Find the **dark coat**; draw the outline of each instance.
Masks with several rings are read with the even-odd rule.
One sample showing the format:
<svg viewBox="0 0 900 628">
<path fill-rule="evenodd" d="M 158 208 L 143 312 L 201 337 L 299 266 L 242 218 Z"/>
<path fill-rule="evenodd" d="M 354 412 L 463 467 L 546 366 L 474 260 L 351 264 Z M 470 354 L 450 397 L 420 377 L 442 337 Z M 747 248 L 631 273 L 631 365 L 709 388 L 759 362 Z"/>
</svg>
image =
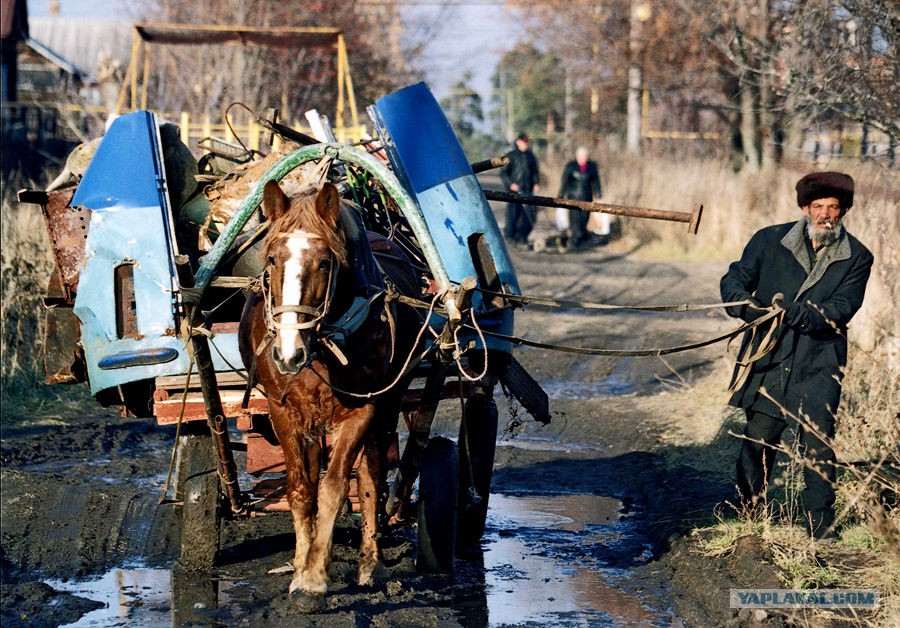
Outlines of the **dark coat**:
<svg viewBox="0 0 900 628">
<path fill-rule="evenodd" d="M 510 162 L 500 170 L 500 175 L 506 189 L 509 190 L 512 183 L 519 184 L 519 193 L 530 194 L 533 190 L 534 186 L 539 183 L 539 169 L 536 157 L 531 150 L 521 151 L 515 148 L 507 153 Z"/>
<path fill-rule="evenodd" d="M 581 171 L 576 159 L 566 163 L 561 179 L 561 186 L 557 196 L 561 198 L 585 201 L 591 201 L 602 196 L 602 189 L 598 166 L 593 160 L 587 160 L 585 171 Z"/>
<path fill-rule="evenodd" d="M 819 425 L 825 425 L 832 421 L 840 399 L 842 370 L 847 361 L 846 326 L 861 306 L 874 257 L 859 241 L 844 230 L 839 240 L 825 249 L 815 264 L 811 263 L 812 249 L 805 231 L 807 222 L 802 221 L 774 226 L 758 230 L 747 245 L 740 260 L 732 263 L 720 283 L 722 300 L 728 302 L 754 298 L 759 305 L 769 306 L 777 293 L 783 293 L 785 307 L 796 301 L 780 330 L 777 344 L 769 353 L 754 363 L 746 380 L 730 399 L 729 404 L 775 416 L 782 416 L 780 406 L 793 415 L 801 411 Z M 752 307 L 728 308 L 729 314 L 751 322 L 762 313 Z M 742 354 L 752 337 L 748 331 L 742 342 Z M 759 394 L 761 386 L 777 403 L 772 402 Z M 754 336 L 754 344 L 758 346 L 762 333 Z"/>
</svg>

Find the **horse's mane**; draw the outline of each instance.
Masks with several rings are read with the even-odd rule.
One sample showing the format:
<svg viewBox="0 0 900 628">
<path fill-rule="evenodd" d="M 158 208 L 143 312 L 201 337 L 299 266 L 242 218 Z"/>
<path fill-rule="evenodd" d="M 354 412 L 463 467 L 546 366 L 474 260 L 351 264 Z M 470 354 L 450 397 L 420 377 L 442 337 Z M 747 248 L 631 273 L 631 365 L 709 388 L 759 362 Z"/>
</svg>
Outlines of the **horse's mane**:
<svg viewBox="0 0 900 628">
<path fill-rule="evenodd" d="M 349 256 L 347 242 L 359 238 L 359 229 L 351 213 L 353 210 L 342 201 L 340 205 L 341 228 L 334 229 L 316 212 L 316 197 L 314 193 L 309 195 L 295 196 L 290 199 L 290 208 L 270 225 L 263 243 L 264 253 L 267 258 L 277 239 L 288 233 L 300 230 L 311 232 L 322 238 L 341 266 L 346 267 L 349 262 Z"/>
</svg>

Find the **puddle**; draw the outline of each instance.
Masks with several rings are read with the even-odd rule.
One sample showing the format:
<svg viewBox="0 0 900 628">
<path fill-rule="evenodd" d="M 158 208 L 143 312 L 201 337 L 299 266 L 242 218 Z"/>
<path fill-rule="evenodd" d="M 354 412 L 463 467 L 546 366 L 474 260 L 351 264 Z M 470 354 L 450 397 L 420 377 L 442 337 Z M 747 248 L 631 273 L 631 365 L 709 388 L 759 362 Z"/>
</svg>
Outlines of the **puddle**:
<svg viewBox="0 0 900 628">
<path fill-rule="evenodd" d="M 105 607 L 87 613 L 76 622 L 66 625 L 74 627 L 149 626 L 171 625 L 171 584 L 172 575 L 170 570 L 136 568 L 132 569 L 114 569 L 95 579 L 74 581 L 46 580 L 47 584 L 57 590 L 103 603 Z"/>
<path fill-rule="evenodd" d="M 81 580 L 45 580 L 47 584 L 56 590 L 103 603 L 105 606 L 84 615 L 77 621 L 63 626 L 73 628 L 103 628 L 122 627 L 155 628 L 161 626 L 200 625 L 212 625 L 204 612 L 230 603 L 228 592 L 233 585 L 233 581 L 213 579 L 208 576 L 188 574 L 171 570 L 135 567 L 113 569 L 97 578 Z"/>
<path fill-rule="evenodd" d="M 620 501 L 604 496 L 579 494 L 552 496 L 513 496 L 493 494 L 490 499 L 487 533 L 483 556 L 483 600 L 467 599 L 462 602 L 460 611 L 468 623 L 475 613 L 481 623 L 488 626 L 524 626 L 649 625 L 670 626 L 675 618 L 669 610 L 651 608 L 644 600 L 623 590 L 629 576 L 626 569 L 611 567 L 606 557 L 610 550 L 621 558 L 623 551 L 634 555 L 637 560 L 644 558 L 648 548 L 640 547 Z M 616 547 L 625 544 L 637 547 Z"/>
<path fill-rule="evenodd" d="M 583 445 L 575 443 L 564 443 L 555 438 L 541 438 L 517 435 L 514 437 L 508 437 L 498 440 L 497 447 L 510 447 L 524 450 L 541 451 L 557 451 L 561 452 L 580 451 L 604 451 L 606 447 L 594 445 Z"/>
<path fill-rule="evenodd" d="M 483 552 L 476 560 L 458 560 L 457 584 L 465 583 L 454 605 L 462 624 L 485 626 L 551 626 L 626 625 L 671 626 L 675 615 L 628 591 L 629 570 L 622 565 L 646 563 L 647 555 L 627 510 L 619 500 L 605 496 L 580 494 L 546 496 L 491 494 Z M 114 569 L 98 578 L 83 580 L 46 580 L 54 589 L 104 603 L 104 607 L 90 612 L 69 627 L 104 627 L 209 624 L 209 610 L 230 608 L 232 618 L 243 615 L 232 595 L 233 581 L 197 578 L 176 571 L 135 567 Z"/>
<path fill-rule="evenodd" d="M 595 381 L 561 380 L 546 380 L 541 382 L 541 387 L 551 400 L 592 399 L 602 396 L 625 396 L 637 394 L 640 386 L 634 380 L 634 374 L 624 370 L 621 366 L 617 366 L 615 370 L 603 379 Z"/>
<path fill-rule="evenodd" d="M 627 358 L 619 358 L 605 377 L 599 378 L 597 374 L 585 368 L 586 362 L 580 367 L 576 366 L 562 374 L 562 379 L 546 378 L 541 380 L 541 387 L 551 400 L 568 400 L 591 399 L 609 396 L 630 396 L 651 394 L 659 391 L 659 379 L 655 374 L 660 368 L 659 363 L 651 359 Z"/>
</svg>

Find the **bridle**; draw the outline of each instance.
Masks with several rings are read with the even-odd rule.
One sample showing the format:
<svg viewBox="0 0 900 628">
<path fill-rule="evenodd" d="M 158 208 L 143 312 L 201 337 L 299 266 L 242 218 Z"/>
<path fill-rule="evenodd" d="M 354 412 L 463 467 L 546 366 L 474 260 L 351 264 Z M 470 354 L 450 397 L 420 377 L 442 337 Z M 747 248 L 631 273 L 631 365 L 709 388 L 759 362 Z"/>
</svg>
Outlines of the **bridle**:
<svg viewBox="0 0 900 628">
<path fill-rule="evenodd" d="M 312 329 L 318 331 L 329 311 L 336 291 L 337 275 L 335 271 L 336 261 L 335 255 L 331 251 L 331 262 L 329 273 L 328 285 L 324 300 L 320 306 L 314 307 L 303 305 L 274 305 L 270 283 L 270 278 L 275 264 L 268 264 L 264 270 L 260 282 L 264 303 L 264 315 L 267 331 L 273 336 L 282 330 L 294 330 L 303 331 Z M 296 313 L 313 317 L 305 322 L 289 323 L 284 323 L 277 319 L 284 313 Z M 322 237 L 311 233 L 310 239 L 319 239 Z"/>
</svg>

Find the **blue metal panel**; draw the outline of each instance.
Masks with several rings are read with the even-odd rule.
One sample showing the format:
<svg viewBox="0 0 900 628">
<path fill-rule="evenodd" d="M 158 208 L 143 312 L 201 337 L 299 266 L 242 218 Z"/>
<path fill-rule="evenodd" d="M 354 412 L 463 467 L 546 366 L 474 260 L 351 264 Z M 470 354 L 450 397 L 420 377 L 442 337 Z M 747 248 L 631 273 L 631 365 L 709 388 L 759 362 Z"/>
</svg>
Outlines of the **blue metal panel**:
<svg viewBox="0 0 900 628">
<path fill-rule="evenodd" d="M 470 165 L 448 121 L 425 83 L 417 83 L 375 101 L 383 126 L 390 132 L 390 141 L 402 166 L 402 172 L 412 192 L 419 193 L 445 182 L 472 174 Z"/>
<path fill-rule="evenodd" d="M 501 283 L 513 294 L 520 294 L 514 269 L 492 210 L 455 135 L 438 103 L 423 82 L 400 90 L 377 101 L 370 112 L 383 139 L 391 162 L 399 180 L 408 188 L 418 204 L 438 251 L 440 261 L 451 281 L 458 282 L 467 277 L 478 277 L 470 250 L 470 241 L 479 235 L 483 237 L 492 257 Z M 473 297 L 474 313 L 483 327 L 511 335 L 513 331 L 513 313 L 510 309 L 488 312 L 479 293 Z M 510 344 L 489 338 L 488 345 L 492 348 L 511 350 Z"/>
<path fill-rule="evenodd" d="M 105 370 L 125 368 L 133 366 L 145 366 L 166 363 L 176 359 L 179 354 L 177 350 L 169 348 L 152 348 L 133 351 L 126 351 L 107 355 L 98 361 L 98 368 Z"/>
<path fill-rule="evenodd" d="M 73 198 L 72 204 L 89 208 L 94 211 L 114 209 L 149 207 L 159 204 L 160 191 L 164 183 L 164 170 L 161 166 L 161 154 L 158 150 L 157 131 L 155 117 L 147 111 L 139 111 L 117 118 L 105 134 L 100 146 L 93 157 Z"/>
<path fill-rule="evenodd" d="M 84 265 L 80 275 L 74 311 L 81 323 L 81 339 L 85 354 L 90 385 L 93 393 L 127 382 L 187 373 L 190 357 L 179 337 L 175 315 L 177 295 L 172 224 L 158 132 L 155 117 L 148 112 L 140 111 L 117 118 L 104 136 L 71 202 L 91 209 L 91 223 L 86 242 Z M 137 329 L 137 338 L 118 338 L 116 328 L 116 306 L 114 296 L 115 269 L 122 264 L 132 265 Z M 218 337 L 213 341 L 230 363 L 241 365 L 235 334 L 226 334 L 234 338 Z M 157 355 L 156 359 L 137 360 L 117 368 L 129 355 L 140 356 Z M 214 351 L 213 365 L 220 370 L 232 370 Z"/>
</svg>

